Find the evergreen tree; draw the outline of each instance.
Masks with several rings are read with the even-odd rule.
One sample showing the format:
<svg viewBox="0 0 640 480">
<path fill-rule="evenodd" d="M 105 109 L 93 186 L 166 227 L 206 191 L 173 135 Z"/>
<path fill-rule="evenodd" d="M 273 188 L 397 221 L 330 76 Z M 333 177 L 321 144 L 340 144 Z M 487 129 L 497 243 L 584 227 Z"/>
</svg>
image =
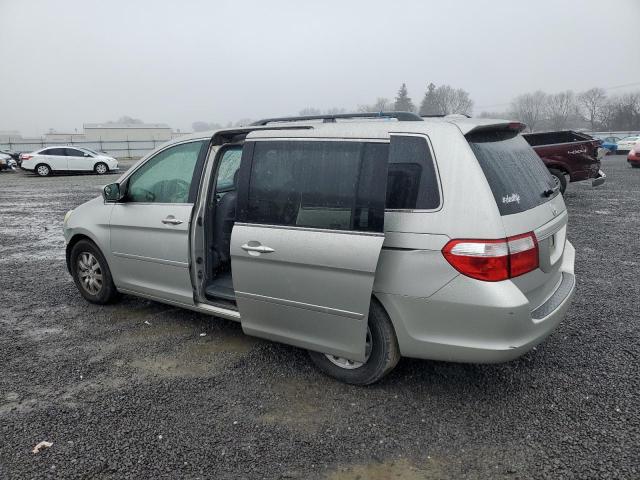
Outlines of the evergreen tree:
<svg viewBox="0 0 640 480">
<path fill-rule="evenodd" d="M 422 115 L 442 115 L 443 113 L 440 108 L 438 104 L 438 100 L 436 92 L 436 86 L 432 83 L 428 83 L 427 90 L 421 104 L 419 114 Z"/>
<path fill-rule="evenodd" d="M 404 82 L 399 90 L 396 99 L 395 97 L 394 110 L 397 111 L 415 112 L 415 107 L 411 99 L 408 95 L 407 87 Z"/>
</svg>

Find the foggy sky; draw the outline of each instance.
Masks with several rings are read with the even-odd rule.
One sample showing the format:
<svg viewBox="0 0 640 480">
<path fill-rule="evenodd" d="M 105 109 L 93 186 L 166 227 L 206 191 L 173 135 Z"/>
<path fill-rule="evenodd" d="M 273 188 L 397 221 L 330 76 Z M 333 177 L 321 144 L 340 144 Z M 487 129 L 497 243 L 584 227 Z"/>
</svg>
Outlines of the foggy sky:
<svg viewBox="0 0 640 480">
<path fill-rule="evenodd" d="M 189 131 L 193 121 L 221 122 L 296 113 L 306 107 L 328 108 L 335 107 L 355 108 L 360 104 L 373 103 L 378 96 L 393 98 L 404 81 L 415 104 L 419 104 L 428 83 L 447 84 L 468 90 L 478 111 L 502 111 L 516 94 L 539 89 L 551 92 L 569 89 L 579 91 L 595 86 L 610 87 L 638 82 L 634 89 L 640 89 L 640 0 L 542 0 L 480 1 L 476 0 L 406 1 L 349 0 L 287 1 L 124 1 L 62 0 L 58 1 L 0 0 L 0 130 L 18 130 L 24 135 L 39 135 L 51 128 L 61 131 L 82 131 L 82 123 L 109 121 L 127 115 Z M 608 90 L 609 94 L 622 93 L 625 89 Z"/>
</svg>

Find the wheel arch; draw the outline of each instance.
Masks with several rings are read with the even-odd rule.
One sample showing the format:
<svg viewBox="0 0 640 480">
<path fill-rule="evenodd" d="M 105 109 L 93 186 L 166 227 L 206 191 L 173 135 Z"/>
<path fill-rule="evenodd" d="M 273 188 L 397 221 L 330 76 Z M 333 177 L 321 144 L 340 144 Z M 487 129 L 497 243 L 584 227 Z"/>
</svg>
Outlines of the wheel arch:
<svg viewBox="0 0 640 480">
<path fill-rule="evenodd" d="M 79 241 L 83 240 L 87 240 L 94 244 L 98 248 L 104 257 L 103 249 L 100 246 L 96 239 L 86 233 L 82 232 L 78 232 L 73 235 L 68 242 L 65 249 L 66 264 L 68 272 L 71 274 L 71 253 L 74 247 Z"/>
<path fill-rule="evenodd" d="M 553 162 L 551 162 L 546 164 L 547 169 L 554 169 L 559 170 L 566 174 L 567 175 L 571 176 L 571 173 L 567 166 L 561 163 Z"/>
<path fill-rule="evenodd" d="M 44 165 L 48 167 L 50 171 L 51 172 L 55 171 L 54 170 L 50 164 L 46 161 L 38 161 L 34 167 L 32 171 L 37 172 L 37 168 L 42 165 Z"/>
<path fill-rule="evenodd" d="M 404 327 L 400 313 L 393 306 L 391 302 L 385 301 L 384 295 L 379 294 L 372 291 L 371 302 L 376 303 L 388 317 L 391 323 L 392 328 L 393 328 L 401 355 L 403 354 L 402 349 L 402 343 L 401 339 L 406 335 L 406 331 Z"/>
<path fill-rule="evenodd" d="M 106 161 L 98 160 L 100 161 L 96 161 L 93 166 L 93 171 L 95 172 L 98 166 L 99 165 L 101 164 L 105 166 L 108 172 L 111 170 L 109 166 Z"/>
</svg>

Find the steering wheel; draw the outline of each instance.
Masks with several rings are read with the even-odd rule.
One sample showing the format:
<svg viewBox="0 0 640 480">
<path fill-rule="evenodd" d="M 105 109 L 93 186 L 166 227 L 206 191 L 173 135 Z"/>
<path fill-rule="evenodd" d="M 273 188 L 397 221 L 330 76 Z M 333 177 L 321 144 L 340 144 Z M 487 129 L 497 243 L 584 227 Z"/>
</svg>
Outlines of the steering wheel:
<svg viewBox="0 0 640 480">
<path fill-rule="evenodd" d="M 190 184 L 186 181 L 181 179 L 175 179 L 167 181 L 173 184 L 174 190 L 171 196 L 171 203 L 181 203 L 187 200 L 190 188 Z"/>
<path fill-rule="evenodd" d="M 141 201 L 140 198 L 144 194 L 144 201 L 149 202 L 154 202 L 156 195 L 151 191 L 137 186 L 130 192 L 129 197 L 135 198 L 135 201 Z"/>
</svg>

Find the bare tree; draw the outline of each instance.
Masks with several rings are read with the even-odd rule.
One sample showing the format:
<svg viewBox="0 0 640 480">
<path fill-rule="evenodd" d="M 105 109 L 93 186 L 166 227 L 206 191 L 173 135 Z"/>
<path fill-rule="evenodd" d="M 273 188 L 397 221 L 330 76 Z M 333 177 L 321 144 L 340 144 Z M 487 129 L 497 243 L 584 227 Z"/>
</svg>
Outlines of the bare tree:
<svg viewBox="0 0 640 480">
<path fill-rule="evenodd" d="M 319 115 L 321 114 L 321 110 L 316 108 L 311 107 L 307 107 L 299 111 L 299 115 L 302 116 L 310 116 Z"/>
<path fill-rule="evenodd" d="M 442 115 L 455 114 L 472 114 L 473 102 L 469 97 L 469 93 L 462 89 L 455 89 L 448 85 L 441 85 L 435 89 L 434 94 L 435 98 L 434 98 L 437 109 Z"/>
<path fill-rule="evenodd" d="M 592 88 L 578 95 L 577 100 L 581 115 L 590 123 L 591 130 L 595 131 L 597 127 L 596 126 L 601 119 L 603 107 L 605 106 L 607 98 L 605 90 L 601 88 Z"/>
<path fill-rule="evenodd" d="M 546 115 L 551 127 L 558 130 L 563 129 L 567 127 L 567 121 L 570 116 L 575 113 L 576 109 L 575 95 L 572 91 L 568 90 L 566 91 L 549 95 L 548 101 L 546 104 Z"/>
<path fill-rule="evenodd" d="M 212 130 L 216 130 L 221 128 L 223 127 L 219 124 L 214 122 L 209 123 L 202 121 L 196 121 L 192 123 L 192 129 L 194 132 L 198 132 Z"/>
<path fill-rule="evenodd" d="M 636 130 L 640 130 L 640 92 L 632 92 L 618 96 L 612 97 L 602 109 L 602 123 L 605 128 L 610 131 L 619 130 L 626 130 L 631 131 Z"/>
<path fill-rule="evenodd" d="M 511 104 L 511 116 L 526 124 L 529 131 L 534 131 L 539 125 L 544 116 L 548 95 L 540 90 L 535 92 L 521 95 L 515 98 Z"/>
<path fill-rule="evenodd" d="M 328 115 L 335 115 L 347 113 L 345 109 L 343 108 L 335 107 L 333 107 L 328 109 L 324 112 Z"/>
<path fill-rule="evenodd" d="M 135 118 L 125 115 L 120 117 L 117 121 L 109 121 L 106 123 L 111 124 L 141 124 L 144 122 L 140 119 Z"/>
<path fill-rule="evenodd" d="M 357 108 L 359 112 L 375 112 L 388 111 L 392 111 L 394 106 L 393 102 L 388 99 L 383 97 L 379 97 L 374 104 L 370 105 L 361 105 Z"/>
</svg>

